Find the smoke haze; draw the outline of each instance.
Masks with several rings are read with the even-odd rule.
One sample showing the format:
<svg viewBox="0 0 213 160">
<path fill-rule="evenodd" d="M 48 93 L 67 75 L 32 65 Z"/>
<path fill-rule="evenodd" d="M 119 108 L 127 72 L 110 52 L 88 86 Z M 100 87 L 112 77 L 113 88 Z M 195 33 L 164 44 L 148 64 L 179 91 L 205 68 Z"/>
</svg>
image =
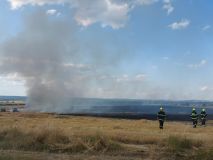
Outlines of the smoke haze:
<svg viewBox="0 0 213 160">
<path fill-rule="evenodd" d="M 118 63 L 121 56 L 119 50 L 108 50 L 105 42 L 98 37 L 91 40 L 93 41 L 86 41 L 79 39 L 76 35 L 78 31 L 72 22 L 64 19 L 51 19 L 44 10 L 38 10 L 31 15 L 25 17 L 24 25 L 24 29 L 15 36 L 1 44 L 1 58 L 0 69 L 2 74 L 9 75 L 15 75 L 24 79 L 28 97 L 28 104 L 34 107 L 31 109 L 42 111 L 59 111 L 68 109 L 70 106 L 70 97 L 107 97 L 106 91 L 109 90 L 108 97 L 116 96 L 117 93 L 111 93 L 111 86 L 115 87 L 116 84 L 112 85 L 118 78 L 108 74 L 116 65 Z M 118 53 L 110 56 L 106 53 L 110 51 Z M 104 90 L 96 86 L 100 86 L 108 88 Z"/>
<path fill-rule="evenodd" d="M 76 39 L 74 34 L 75 26 L 62 20 L 55 21 L 48 18 L 44 11 L 38 11 L 30 16 L 26 17 L 25 22 L 25 27 L 23 31 L 19 33 L 14 37 L 4 43 L 1 49 L 3 56 L 1 64 L 1 72 L 6 74 L 17 73 L 19 76 L 24 78 L 27 86 L 27 94 L 29 98 L 29 104 L 40 110 L 50 110 L 54 111 L 59 106 L 65 107 L 67 105 L 64 104 L 66 97 L 81 96 L 85 93 L 81 90 L 86 88 L 84 81 L 83 72 L 87 72 L 87 66 L 76 64 L 72 64 L 66 59 L 70 57 L 75 57 L 77 44 Z M 65 62 L 67 61 L 71 64 Z"/>
</svg>

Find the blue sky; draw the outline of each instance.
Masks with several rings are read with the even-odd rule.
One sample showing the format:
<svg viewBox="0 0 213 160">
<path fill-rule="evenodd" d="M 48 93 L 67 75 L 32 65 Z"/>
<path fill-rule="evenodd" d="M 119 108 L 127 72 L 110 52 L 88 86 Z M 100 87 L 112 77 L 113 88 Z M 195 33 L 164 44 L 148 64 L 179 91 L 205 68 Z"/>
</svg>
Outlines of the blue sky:
<svg viewBox="0 0 213 160">
<path fill-rule="evenodd" d="M 59 52 L 57 57 L 63 57 L 60 64 L 64 66 L 72 66 L 71 70 L 75 70 L 74 74 L 70 71 L 63 73 L 75 75 L 65 79 L 61 78 L 59 83 L 57 76 L 53 77 L 46 72 L 39 71 L 42 83 L 45 87 L 50 86 L 50 77 L 54 79 L 54 84 L 62 84 L 69 88 L 71 92 L 76 92 L 77 96 L 109 98 L 131 98 L 154 99 L 213 99 L 213 77 L 211 74 L 213 67 L 212 60 L 213 62 L 213 1 L 209 0 L 137 0 L 130 1 L 110 0 L 97 1 L 77 0 L 30 0 L 26 1 L 22 0 L 2 0 L 0 3 L 0 50 L 1 62 L 0 89 L 0 95 L 27 95 L 32 93 L 32 78 L 37 81 L 36 77 L 35 70 L 29 70 L 30 74 L 19 68 L 20 64 L 15 64 L 10 59 L 11 65 L 5 62 L 12 56 L 18 58 L 23 56 L 23 53 L 19 52 L 15 53 L 18 50 L 28 51 L 30 48 L 19 48 L 26 46 L 20 42 L 16 42 L 17 39 L 22 39 L 34 42 L 29 23 L 30 18 L 33 24 L 34 18 L 39 22 L 41 17 L 35 16 L 36 13 L 41 12 L 45 13 L 47 23 L 51 23 L 50 28 L 54 24 L 71 28 L 69 40 L 65 42 L 69 49 L 63 50 L 66 54 Z M 38 54 L 40 58 L 48 60 L 48 56 L 43 56 L 46 52 L 42 48 L 41 53 L 33 52 L 30 54 L 24 52 L 26 59 L 23 63 L 30 68 L 28 61 L 33 54 Z M 16 48 L 12 50 L 14 53 L 8 53 L 8 44 L 15 44 Z M 46 36 L 39 27 L 40 23 L 36 23 L 40 33 Z M 64 38 L 59 36 L 54 38 L 60 41 Z M 32 32 L 37 31 L 37 28 L 33 28 Z M 44 70 L 52 66 L 45 67 L 41 69 Z M 41 63 L 35 60 L 35 64 Z M 82 89 L 80 85 L 87 89 Z"/>
</svg>

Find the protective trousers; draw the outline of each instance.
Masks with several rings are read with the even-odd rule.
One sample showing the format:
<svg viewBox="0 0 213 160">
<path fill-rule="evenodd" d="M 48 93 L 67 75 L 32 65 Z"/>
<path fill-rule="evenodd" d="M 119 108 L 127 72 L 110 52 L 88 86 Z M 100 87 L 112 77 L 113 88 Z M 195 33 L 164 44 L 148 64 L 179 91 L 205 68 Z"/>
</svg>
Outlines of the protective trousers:
<svg viewBox="0 0 213 160">
<path fill-rule="evenodd" d="M 197 120 L 195 118 L 193 121 L 193 127 L 196 128 L 197 124 Z"/>
<path fill-rule="evenodd" d="M 164 120 L 159 120 L 159 128 L 162 129 L 163 129 Z"/>
<path fill-rule="evenodd" d="M 201 119 L 202 125 L 204 125 L 205 127 L 206 119 Z"/>
</svg>

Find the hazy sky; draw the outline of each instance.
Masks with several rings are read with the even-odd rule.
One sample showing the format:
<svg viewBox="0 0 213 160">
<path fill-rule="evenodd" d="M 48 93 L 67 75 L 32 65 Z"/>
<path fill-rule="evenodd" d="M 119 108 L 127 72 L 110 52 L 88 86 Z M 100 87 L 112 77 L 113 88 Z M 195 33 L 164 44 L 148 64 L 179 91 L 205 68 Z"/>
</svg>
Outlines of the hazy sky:
<svg viewBox="0 0 213 160">
<path fill-rule="evenodd" d="M 55 92 L 60 92 L 54 95 L 65 95 L 90 97 L 113 98 L 173 99 L 213 99 L 213 1 L 211 0 L 0 0 L 0 95 L 30 95 L 35 97 L 39 95 L 41 90 L 45 88 L 42 93 L 49 94 Z"/>
</svg>

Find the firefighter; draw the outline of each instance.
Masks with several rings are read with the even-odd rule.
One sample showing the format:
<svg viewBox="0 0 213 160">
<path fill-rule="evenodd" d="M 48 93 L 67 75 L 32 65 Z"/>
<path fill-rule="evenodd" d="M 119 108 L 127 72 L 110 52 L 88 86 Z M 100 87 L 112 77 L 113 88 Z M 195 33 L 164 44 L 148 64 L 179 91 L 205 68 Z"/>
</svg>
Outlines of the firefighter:
<svg viewBox="0 0 213 160">
<path fill-rule="evenodd" d="M 196 111 L 194 107 L 192 110 L 191 117 L 193 124 L 193 128 L 196 128 L 198 119 L 198 116 Z"/>
<path fill-rule="evenodd" d="M 164 121 L 166 117 L 166 113 L 164 111 L 163 107 L 160 107 L 160 111 L 158 112 L 157 117 L 159 121 L 159 128 L 162 129 L 163 129 Z"/>
<path fill-rule="evenodd" d="M 202 126 L 205 126 L 207 114 L 206 115 L 206 110 L 203 108 L 200 114 L 200 117 Z"/>
</svg>

